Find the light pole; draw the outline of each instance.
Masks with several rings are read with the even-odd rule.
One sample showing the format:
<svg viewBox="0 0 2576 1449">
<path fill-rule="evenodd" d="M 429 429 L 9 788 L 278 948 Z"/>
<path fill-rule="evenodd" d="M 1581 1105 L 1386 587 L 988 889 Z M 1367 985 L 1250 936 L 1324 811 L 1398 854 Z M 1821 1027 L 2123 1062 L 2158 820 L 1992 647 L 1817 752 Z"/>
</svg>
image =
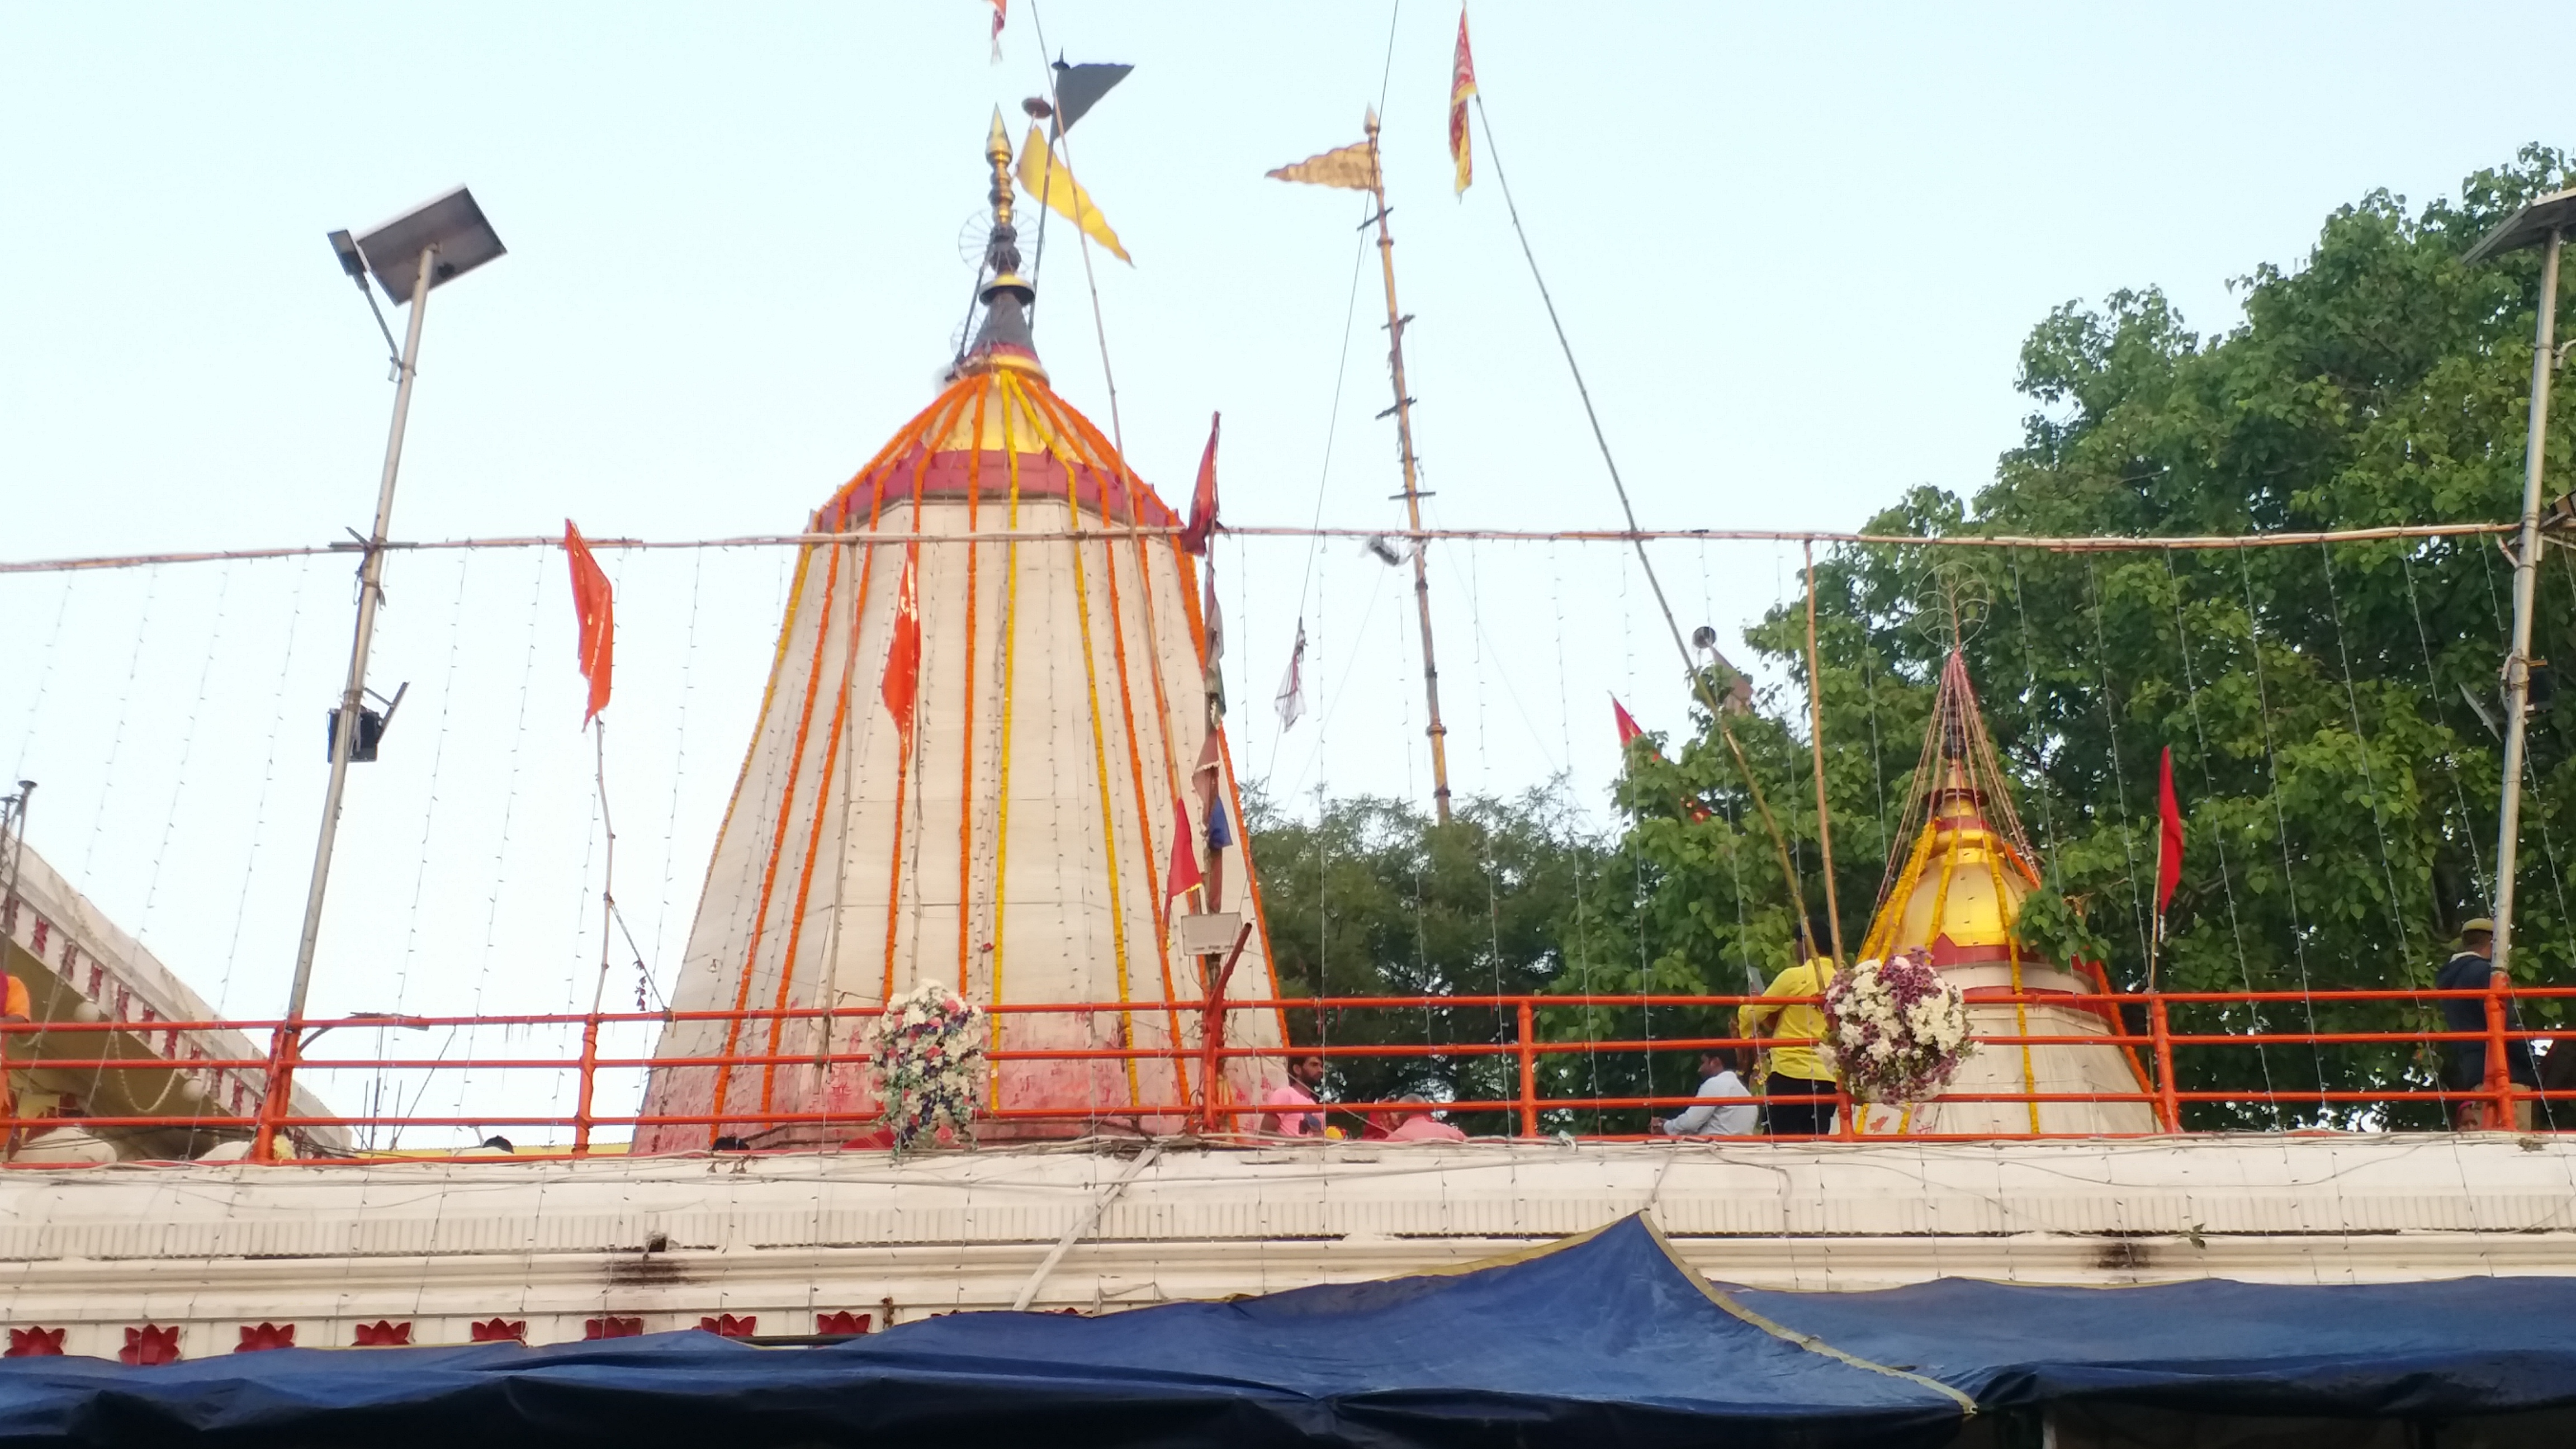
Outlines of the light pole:
<svg viewBox="0 0 2576 1449">
<path fill-rule="evenodd" d="M 2499 979 L 2506 973 L 2512 937 L 2521 782 L 2525 752 L 2530 673 L 2529 656 L 2541 540 L 2539 531 L 2551 377 L 2556 364 L 2554 327 L 2560 259 L 2567 230 L 2576 226 L 2576 188 L 2536 199 L 2493 230 L 2464 255 L 2465 264 L 2534 245 L 2543 247 L 2526 443 L 2524 484 L 2514 576 L 2512 636 L 2503 674 L 2507 697 L 2496 879 L 2493 901 L 2493 971 Z M 2500 1070 L 2503 1063 L 2490 1062 L 2490 1074 Z"/>
<path fill-rule="evenodd" d="M 352 241 L 347 232 L 334 232 L 330 239 L 344 266 L 363 288 L 370 273 L 393 302 L 411 306 L 405 338 L 397 364 L 397 388 L 372 530 L 366 543 L 353 645 L 343 694 L 333 722 L 330 774 L 285 1020 L 273 1038 L 270 1073 L 252 1156 L 263 1161 L 271 1156 L 277 1121 L 286 1111 L 311 978 L 348 768 L 358 747 L 368 661 L 381 587 L 385 548 L 429 292 L 439 285 L 504 254 L 505 249 L 468 190 L 461 187 Z"/>
</svg>

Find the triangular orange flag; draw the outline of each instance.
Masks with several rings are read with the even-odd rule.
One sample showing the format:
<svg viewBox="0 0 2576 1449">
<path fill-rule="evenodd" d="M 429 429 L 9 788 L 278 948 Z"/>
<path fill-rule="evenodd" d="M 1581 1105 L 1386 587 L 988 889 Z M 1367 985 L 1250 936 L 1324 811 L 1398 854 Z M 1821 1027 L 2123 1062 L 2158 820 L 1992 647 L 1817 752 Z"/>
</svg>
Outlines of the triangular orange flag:
<svg viewBox="0 0 2576 1449">
<path fill-rule="evenodd" d="M 1165 891 L 1167 901 L 1204 884 L 1186 808 L 1180 798 L 1174 797 L 1173 804 L 1175 819 L 1175 831 L 1170 869 Z"/>
<path fill-rule="evenodd" d="M 578 624 L 578 665 L 589 686 L 585 725 L 605 709 L 611 694 L 614 633 L 612 586 L 576 526 L 567 518 L 564 545 L 568 559 Z"/>
<path fill-rule="evenodd" d="M 901 572 L 892 637 L 881 687 L 882 697 L 898 728 L 902 750 L 908 757 L 913 743 L 914 715 L 917 697 L 921 642 L 917 598 L 915 558 L 908 556 Z"/>
</svg>

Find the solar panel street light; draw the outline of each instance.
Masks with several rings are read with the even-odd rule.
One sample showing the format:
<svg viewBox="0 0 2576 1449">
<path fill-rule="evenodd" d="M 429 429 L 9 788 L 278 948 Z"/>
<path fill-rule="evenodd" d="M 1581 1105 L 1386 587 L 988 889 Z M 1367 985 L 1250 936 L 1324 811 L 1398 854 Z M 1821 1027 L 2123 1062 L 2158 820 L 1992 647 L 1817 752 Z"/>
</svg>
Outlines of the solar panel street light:
<svg viewBox="0 0 2576 1449">
<path fill-rule="evenodd" d="M 2535 199 L 2503 222 L 2463 255 L 2468 264 L 2534 245 L 2543 247 L 2527 429 L 2525 478 L 2514 577 L 2514 609 L 2511 646 L 2503 668 L 2507 702 L 2495 896 L 2492 964 L 2498 977 L 2506 971 L 2512 939 L 2514 892 L 2521 784 L 2534 672 L 2530 650 L 2540 538 L 2542 488 L 2551 378 L 2557 361 L 2554 332 L 2559 268 L 2567 233 L 2576 227 L 2576 188 Z"/>
<path fill-rule="evenodd" d="M 370 274 L 390 299 L 411 309 L 396 368 L 397 388 L 373 527 L 366 542 L 354 640 L 343 693 L 333 718 L 330 776 L 284 1023 L 273 1037 L 270 1070 L 252 1155 L 262 1160 L 272 1156 L 277 1117 L 285 1111 L 307 998 L 348 768 L 361 746 L 368 657 L 381 590 L 385 547 L 429 291 L 504 254 L 505 248 L 467 189 L 460 187 L 353 239 L 346 230 L 328 235 L 344 273 L 360 283 Z"/>
</svg>

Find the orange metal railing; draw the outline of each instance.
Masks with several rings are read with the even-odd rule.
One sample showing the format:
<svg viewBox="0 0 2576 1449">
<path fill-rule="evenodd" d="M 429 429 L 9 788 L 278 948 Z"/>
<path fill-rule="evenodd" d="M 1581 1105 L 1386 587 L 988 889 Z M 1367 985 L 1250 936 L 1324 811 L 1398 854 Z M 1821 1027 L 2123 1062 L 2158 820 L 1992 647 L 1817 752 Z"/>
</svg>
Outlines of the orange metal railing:
<svg viewBox="0 0 2576 1449">
<path fill-rule="evenodd" d="M 844 1113 L 727 1109 L 719 1115 L 601 1112 L 601 1077 L 668 1069 L 865 1064 L 866 1052 L 673 1056 L 605 1051 L 603 1032 L 644 1032 L 682 1022 L 832 1021 L 864 1026 L 878 1009 L 750 1009 L 731 1011 L 149 1022 L 152 1036 L 219 1030 L 269 1033 L 272 1046 L 264 1057 L 171 1060 L 107 1054 L 26 1056 L 26 1040 L 138 1031 L 136 1022 L 0 1022 L 0 1063 L 52 1073 L 255 1073 L 263 1092 L 251 1114 L 77 1116 L 77 1125 L 104 1134 L 179 1129 L 253 1138 L 253 1158 L 269 1160 L 280 1136 L 307 1139 L 315 1129 L 541 1129 L 568 1133 L 569 1144 L 519 1154 L 531 1158 L 589 1155 L 601 1129 L 843 1127 L 855 1136 L 871 1125 Z M 1943 1102 L 2145 1105 L 2161 1133 L 2185 1131 L 2190 1108 L 2342 1111 L 2345 1131 L 2386 1125 L 2403 1112 L 2447 1123 L 2462 1103 L 2475 1104 L 2473 1126 L 2512 1126 L 2518 1102 L 2571 1103 L 2561 1111 L 2576 1126 L 2576 1090 L 2538 1090 L 2508 1080 L 2508 1042 L 2549 1038 L 2550 1031 L 2510 1029 L 2511 1003 L 2576 1000 L 2576 988 L 2500 988 L 2462 991 L 2396 989 L 2247 992 L 2046 993 L 1977 1002 L 2075 1008 L 2103 1023 L 2094 1033 L 1979 1035 L 1983 1049 L 2094 1045 L 2121 1050 L 2134 1067 L 2135 1090 L 2079 1092 L 1948 1092 Z M 1011 1004 L 991 1008 L 999 1018 L 1088 1018 L 1114 1041 L 1119 1020 L 1186 1013 L 1203 1023 L 1199 1042 L 989 1050 L 993 1071 L 1019 1063 L 1080 1060 L 1185 1063 L 1207 1084 L 1221 1061 L 1317 1055 L 1349 1067 L 1375 1061 L 1499 1059 L 1504 1094 L 1462 1100 L 1326 1102 L 1347 1120 L 1438 1111 L 1514 1136 L 1571 1135 L 1610 1141 L 1647 1134 L 1610 1130 L 1609 1115 L 1678 1110 L 1699 1099 L 1683 1093 L 1542 1092 L 1542 1067 L 1570 1056 L 1638 1060 L 1724 1047 L 1753 1053 L 1783 1040 L 1727 1034 L 1559 1036 L 1541 1030 L 1577 1013 L 1707 1012 L 1731 1028 L 1733 1009 L 1762 998 L 1740 995 L 1500 995 L 1281 998 L 1274 1000 Z M 515 1110 L 297 1115 L 290 1102 L 298 1074 L 572 1073 L 570 1113 Z M 2248 1050 L 2376 1047 L 2400 1064 L 2375 1085 L 2305 1089 L 2181 1085 L 2178 1055 L 2210 1068 Z M 561 1054 L 312 1057 L 308 1049 L 323 1029 L 391 1027 L 556 1036 L 576 1045 Z M 986 1117 L 1018 1124 L 1145 1123 L 1212 1134 L 1248 1134 L 1271 1106 L 1207 1098 L 1203 1089 L 1189 1105 L 1097 1111 L 1005 1107 Z M 1332 1042 L 1371 1014 L 1480 1013 L 1495 1027 L 1486 1040 Z M 2380 1030 L 2177 1030 L 2175 1015 L 2248 1017 L 2287 1008 L 2384 1017 Z M 1315 1028 L 1290 1046 L 1248 1046 L 1222 1040 L 1225 1016 L 1266 1009 Z M 2486 1075 L 2475 1088 L 2445 1087 L 2423 1070 L 2424 1059 L 2450 1042 L 2483 1046 Z M 2480 1001 L 2484 1031 L 2448 1031 L 2431 1027 L 2441 1001 Z M 1906 1139 L 2098 1137 L 2098 1132 L 1907 1132 Z M 2 1117 L 12 1152 L 29 1134 L 66 1125 L 62 1116 Z M 1836 1095 L 1838 1134 L 1854 1135 L 1851 1099 Z"/>
</svg>

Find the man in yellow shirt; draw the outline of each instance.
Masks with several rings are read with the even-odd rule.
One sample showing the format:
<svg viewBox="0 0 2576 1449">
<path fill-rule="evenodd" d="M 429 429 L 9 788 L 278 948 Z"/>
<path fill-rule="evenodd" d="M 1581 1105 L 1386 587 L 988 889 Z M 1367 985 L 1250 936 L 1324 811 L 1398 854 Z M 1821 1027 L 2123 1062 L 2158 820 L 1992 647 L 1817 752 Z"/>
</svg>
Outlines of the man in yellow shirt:
<svg viewBox="0 0 2576 1449">
<path fill-rule="evenodd" d="M 1764 1055 L 1765 1092 L 1769 1134 L 1777 1136 L 1820 1136 L 1831 1132 L 1835 1116 L 1836 1078 L 1816 1044 L 1825 1036 L 1826 1020 L 1820 1004 L 1775 999 L 1820 996 L 1834 977 L 1835 966 L 1828 958 L 1814 958 L 1781 971 L 1764 992 L 1764 1000 L 1738 1008 L 1737 1035 L 1748 1038 L 1765 1037 L 1775 1039 Z"/>
</svg>

